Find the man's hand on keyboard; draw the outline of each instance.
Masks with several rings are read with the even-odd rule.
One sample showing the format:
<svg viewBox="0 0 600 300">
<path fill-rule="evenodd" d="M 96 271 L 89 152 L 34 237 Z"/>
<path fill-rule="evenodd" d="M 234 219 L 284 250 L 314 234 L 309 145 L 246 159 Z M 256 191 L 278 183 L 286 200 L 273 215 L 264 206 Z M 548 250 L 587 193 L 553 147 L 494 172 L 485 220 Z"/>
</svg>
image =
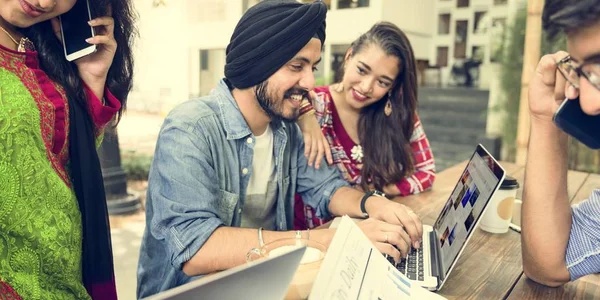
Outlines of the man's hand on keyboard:
<svg viewBox="0 0 600 300">
<path fill-rule="evenodd" d="M 397 233 L 401 235 L 407 233 L 409 237 L 407 243 L 415 248 L 420 248 L 420 244 L 422 239 L 423 227 L 420 219 L 418 215 L 408 207 L 406 206 L 382 197 L 373 197 L 366 200 L 367 210 L 370 217 L 401 228 Z"/>
<path fill-rule="evenodd" d="M 398 263 L 402 257 L 406 257 L 409 253 L 411 247 L 409 246 L 411 241 L 409 236 L 400 225 L 393 224 L 372 218 L 367 219 L 358 223 L 359 228 L 363 231 L 375 246 L 382 254 L 386 254 L 392 257 Z"/>
</svg>

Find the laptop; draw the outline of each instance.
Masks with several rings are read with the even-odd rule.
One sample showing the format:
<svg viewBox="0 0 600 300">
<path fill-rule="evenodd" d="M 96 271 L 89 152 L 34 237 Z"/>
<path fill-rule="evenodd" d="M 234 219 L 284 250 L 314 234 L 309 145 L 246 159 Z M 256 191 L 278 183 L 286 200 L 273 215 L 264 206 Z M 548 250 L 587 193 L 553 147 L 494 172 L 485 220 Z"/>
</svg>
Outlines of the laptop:
<svg viewBox="0 0 600 300">
<path fill-rule="evenodd" d="M 251 299 L 280 300 L 284 298 L 290 284 L 304 254 L 306 247 L 300 247 L 287 253 L 243 265 L 212 275 L 190 282 L 186 284 L 147 298 L 149 300 L 157 300 L 167 299 L 172 300 L 205 299 L 218 299 L 223 300 L 236 299 Z"/>
<path fill-rule="evenodd" d="M 436 291 L 442 288 L 476 228 L 488 204 L 504 179 L 505 171 L 492 156 L 482 145 L 478 145 L 469 162 L 458 181 L 453 191 L 433 226 L 424 225 L 422 246 L 418 249 L 412 249 L 407 258 L 402 260 L 397 264 L 388 256 L 388 261 L 396 266 L 399 271 L 404 274 L 416 284 L 432 291 Z"/>
</svg>

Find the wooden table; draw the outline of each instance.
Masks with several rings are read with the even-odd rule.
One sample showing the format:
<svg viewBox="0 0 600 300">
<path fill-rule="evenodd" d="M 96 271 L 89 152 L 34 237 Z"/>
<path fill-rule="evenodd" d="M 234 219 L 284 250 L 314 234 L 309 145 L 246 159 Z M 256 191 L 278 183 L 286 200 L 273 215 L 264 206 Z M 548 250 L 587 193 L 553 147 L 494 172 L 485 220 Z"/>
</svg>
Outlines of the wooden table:
<svg viewBox="0 0 600 300">
<path fill-rule="evenodd" d="M 540 285 L 530 280 L 523 274 L 520 241 L 520 234 L 511 230 L 504 234 L 491 234 L 477 229 L 441 291 L 439 293 L 449 299 L 548 299 L 600 298 L 600 275 L 593 275 L 587 276 L 558 288 L 551 288 Z M 399 202 L 409 206 L 421 216 L 424 224 L 433 224 L 452 191 L 466 165 L 466 161 L 439 173 L 431 191 L 410 197 L 398 198 Z M 568 192 L 573 204 L 586 199 L 593 189 L 600 188 L 600 175 L 571 171 L 568 175 Z M 506 162 L 501 162 L 508 175 L 517 178 L 522 185 L 524 177 L 524 167 Z M 519 190 L 517 198 L 521 199 Z"/>
</svg>

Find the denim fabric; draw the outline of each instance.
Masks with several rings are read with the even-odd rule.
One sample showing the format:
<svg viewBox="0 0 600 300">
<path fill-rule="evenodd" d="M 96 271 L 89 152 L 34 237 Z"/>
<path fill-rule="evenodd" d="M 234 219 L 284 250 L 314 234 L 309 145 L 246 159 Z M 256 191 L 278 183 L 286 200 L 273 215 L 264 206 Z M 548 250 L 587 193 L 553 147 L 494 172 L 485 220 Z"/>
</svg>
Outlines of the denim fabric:
<svg viewBox="0 0 600 300">
<path fill-rule="evenodd" d="M 255 139 L 225 82 L 221 81 L 211 95 L 189 101 L 180 105 L 169 114 L 161 128 L 149 177 L 146 207 L 146 227 L 142 242 L 138 270 L 138 297 L 146 297 L 188 282 L 198 277 L 187 277 L 182 270 L 183 264 L 191 259 L 219 226 L 240 227 L 247 185 L 252 172 L 253 147 Z M 274 134 L 274 153 L 278 187 L 276 206 L 276 230 L 291 230 L 293 226 L 294 196 L 296 192 L 300 193 L 307 204 L 315 208 L 318 215 L 328 217 L 328 207 L 330 198 L 339 187 L 348 186 L 335 167 L 330 167 L 324 162 L 319 170 L 309 166 L 303 153 L 304 147 L 302 134 L 296 123 L 271 123 Z"/>
</svg>

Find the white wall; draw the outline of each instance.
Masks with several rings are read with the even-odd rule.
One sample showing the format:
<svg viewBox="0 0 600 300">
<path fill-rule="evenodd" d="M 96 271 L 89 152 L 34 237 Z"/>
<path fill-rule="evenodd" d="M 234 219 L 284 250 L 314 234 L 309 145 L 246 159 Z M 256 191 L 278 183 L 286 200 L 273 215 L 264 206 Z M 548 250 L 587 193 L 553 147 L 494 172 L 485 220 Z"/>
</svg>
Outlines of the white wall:
<svg viewBox="0 0 600 300">
<path fill-rule="evenodd" d="M 371 0 L 369 7 L 350 9 L 334 9 L 329 11 L 327 17 L 327 39 L 326 43 L 330 45 L 349 44 L 362 34 L 369 30 L 372 25 L 381 21 L 388 21 L 394 23 L 406 33 L 414 49 L 417 59 L 428 59 L 431 39 L 433 31 L 433 25 L 430 19 L 422 17 L 432 15 L 434 0 L 421 0 L 417 1 L 407 0 Z"/>
<path fill-rule="evenodd" d="M 421 0 L 417 1 L 411 0 L 383 0 L 382 10 L 382 20 L 392 22 L 405 32 L 410 41 L 417 59 L 428 60 L 430 56 L 429 50 L 432 45 L 431 41 L 434 30 L 434 23 L 430 17 L 433 13 L 434 9 L 434 0 Z"/>
<path fill-rule="evenodd" d="M 176 105 L 185 101 L 192 95 L 197 95 L 208 89 L 205 85 L 210 85 L 211 80 L 216 83 L 217 78 L 222 77 L 224 61 L 224 56 L 220 54 L 211 55 L 211 74 L 200 74 L 199 61 L 199 49 L 224 49 L 227 44 L 235 26 L 242 14 L 242 0 L 193 0 L 165 1 L 166 6 L 152 7 L 152 1 L 135 0 L 134 5 L 139 14 L 138 27 L 140 35 L 134 51 L 135 63 L 134 87 L 129 99 L 129 109 L 166 114 Z"/>
<path fill-rule="evenodd" d="M 369 30 L 372 25 L 381 20 L 382 16 L 381 11 L 381 0 L 372 0 L 370 7 L 357 8 L 351 9 L 344 9 L 329 11 L 327 15 L 326 38 L 326 44 L 349 44 L 362 34 Z"/>
<path fill-rule="evenodd" d="M 136 0 L 134 4 L 139 14 L 138 27 L 140 36 L 134 49 L 135 61 L 134 88 L 130 96 L 128 105 L 130 109 L 161 113 L 166 113 L 178 103 L 185 101 L 189 93 L 189 83 L 188 78 L 189 72 L 188 37 L 186 19 L 181 17 L 185 12 L 184 2 L 178 1 L 167 1 L 168 6 L 152 7 L 152 1 Z"/>
<path fill-rule="evenodd" d="M 218 2 L 221 9 L 203 14 L 212 15 L 217 12 L 219 14 L 208 19 L 204 18 L 198 18 L 190 20 L 188 24 L 190 31 L 190 46 L 194 49 L 224 49 L 228 43 L 236 25 L 242 15 L 242 0 L 176 0 L 187 2 L 189 10 L 206 10 L 207 6 L 214 5 L 213 2 Z"/>
</svg>

